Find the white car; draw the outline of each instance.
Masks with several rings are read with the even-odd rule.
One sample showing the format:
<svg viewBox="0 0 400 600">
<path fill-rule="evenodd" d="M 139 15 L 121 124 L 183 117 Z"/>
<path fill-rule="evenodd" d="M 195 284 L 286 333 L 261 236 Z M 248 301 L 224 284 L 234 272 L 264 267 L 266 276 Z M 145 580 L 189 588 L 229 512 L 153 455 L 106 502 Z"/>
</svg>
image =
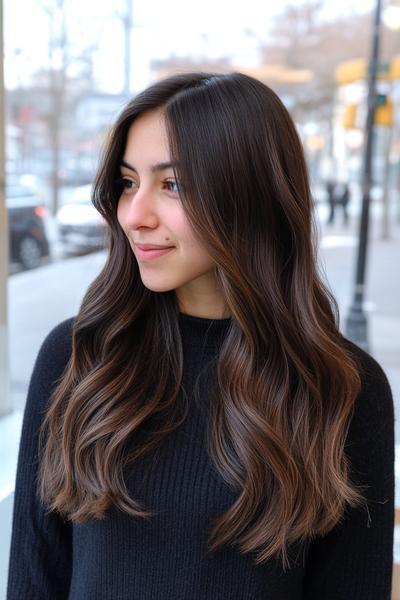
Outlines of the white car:
<svg viewBox="0 0 400 600">
<path fill-rule="evenodd" d="M 106 222 L 94 207 L 91 201 L 91 192 L 92 186 L 89 184 L 74 188 L 63 205 L 59 209 L 56 215 L 56 219 L 58 227 L 59 237 L 65 251 L 74 253 L 78 252 L 96 250 L 103 248 L 105 243 Z"/>
</svg>

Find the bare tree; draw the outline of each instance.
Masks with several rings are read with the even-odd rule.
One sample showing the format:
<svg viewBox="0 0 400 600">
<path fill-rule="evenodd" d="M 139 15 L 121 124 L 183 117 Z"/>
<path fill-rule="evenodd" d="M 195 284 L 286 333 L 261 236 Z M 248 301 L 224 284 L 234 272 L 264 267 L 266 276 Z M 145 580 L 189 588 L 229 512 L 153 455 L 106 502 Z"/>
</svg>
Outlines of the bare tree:
<svg viewBox="0 0 400 600">
<path fill-rule="evenodd" d="M 62 129 L 66 114 L 65 110 L 70 100 L 69 95 L 69 87 L 73 79 L 70 74 L 71 67 L 79 65 L 81 72 L 85 71 L 85 78 L 79 78 L 85 82 L 86 91 L 91 88 L 93 83 L 92 68 L 92 54 L 97 46 L 96 42 L 90 42 L 82 49 L 77 52 L 69 41 L 65 5 L 65 0 L 42 0 L 39 5 L 49 18 L 49 44 L 48 69 L 43 70 L 47 73 L 47 90 L 50 97 L 49 108 L 47 118 L 49 137 L 49 143 L 51 151 L 51 173 L 50 177 L 51 197 L 50 209 L 54 215 L 59 206 L 60 170 L 60 152 L 62 145 Z"/>
<path fill-rule="evenodd" d="M 291 96 L 293 103 L 292 112 L 300 123 L 312 114 L 322 121 L 330 121 L 337 84 L 335 80 L 335 72 L 338 65 L 343 61 L 355 58 L 368 57 L 369 48 L 371 41 L 371 21 L 372 17 L 371 13 L 359 14 L 354 13 L 332 20 L 324 19 L 322 11 L 324 3 L 320 0 L 309 0 L 300 4 L 286 6 L 282 12 L 275 17 L 271 38 L 263 46 L 261 50 L 263 64 L 278 64 L 286 68 L 311 70 L 312 80 L 302 83 L 268 81 L 278 93 Z M 386 29 L 383 33 L 382 60 L 387 60 L 400 50 L 400 36 Z"/>
</svg>

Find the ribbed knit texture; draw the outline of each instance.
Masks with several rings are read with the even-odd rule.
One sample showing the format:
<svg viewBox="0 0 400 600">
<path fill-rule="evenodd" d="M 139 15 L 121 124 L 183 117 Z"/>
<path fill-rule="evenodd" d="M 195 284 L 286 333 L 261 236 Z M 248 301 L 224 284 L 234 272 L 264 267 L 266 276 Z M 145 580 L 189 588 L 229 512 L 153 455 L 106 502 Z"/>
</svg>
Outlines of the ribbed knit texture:
<svg viewBox="0 0 400 600">
<path fill-rule="evenodd" d="M 225 511 L 236 497 L 211 462 L 206 449 L 207 414 L 210 388 L 215 376 L 216 355 L 229 326 L 229 319 L 211 320 L 180 314 L 179 319 L 184 349 L 184 386 L 190 408 L 185 422 L 170 435 L 154 457 L 145 457 L 131 467 L 126 477 L 129 493 L 156 514 L 148 520 L 134 519 L 112 507 L 104 520 L 92 520 L 82 525 L 72 525 L 53 513 L 48 514 L 35 495 L 35 482 L 37 475 L 37 434 L 50 394 L 70 357 L 72 319 L 59 324 L 45 339 L 36 361 L 28 393 L 19 452 L 15 496 L 7 600 L 253 600 L 390 600 L 394 510 L 394 420 L 392 395 L 385 374 L 373 358 L 351 345 L 363 363 L 363 390 L 358 400 L 348 437 L 347 451 L 357 482 L 368 485 L 369 514 L 363 509 L 347 511 L 346 518 L 325 537 L 311 541 L 303 565 L 300 561 L 284 574 L 278 561 L 272 560 L 262 565 L 255 565 L 251 555 L 241 555 L 236 548 L 226 546 L 214 555 L 207 554 L 207 541 L 212 519 Z"/>
</svg>

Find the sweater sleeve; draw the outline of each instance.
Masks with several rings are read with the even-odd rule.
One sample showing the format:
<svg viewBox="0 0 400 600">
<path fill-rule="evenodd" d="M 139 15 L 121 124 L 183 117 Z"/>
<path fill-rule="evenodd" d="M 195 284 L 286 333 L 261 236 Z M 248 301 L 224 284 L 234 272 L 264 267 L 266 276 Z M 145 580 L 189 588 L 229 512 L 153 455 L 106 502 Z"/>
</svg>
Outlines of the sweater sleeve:
<svg viewBox="0 0 400 600">
<path fill-rule="evenodd" d="M 350 462 L 352 482 L 368 487 L 363 491 L 368 507 L 348 508 L 342 521 L 324 537 L 318 537 L 311 543 L 307 561 L 304 583 L 304 600 L 390 600 L 393 556 L 394 506 L 394 410 L 392 393 L 387 379 L 381 367 L 371 356 L 357 348 L 356 352 L 361 359 L 362 390 L 357 400 L 346 443 L 346 453 Z"/>
<path fill-rule="evenodd" d="M 38 433 L 50 396 L 70 357 L 72 318 L 60 324 L 51 331 L 44 341 L 37 357 L 30 382 L 24 414 L 19 450 L 14 499 L 12 533 L 8 575 L 7 600 L 61 600 L 67 598 L 70 584 L 72 555 L 71 525 L 63 520 L 57 513 L 47 511 L 36 494 L 38 467 Z"/>
</svg>

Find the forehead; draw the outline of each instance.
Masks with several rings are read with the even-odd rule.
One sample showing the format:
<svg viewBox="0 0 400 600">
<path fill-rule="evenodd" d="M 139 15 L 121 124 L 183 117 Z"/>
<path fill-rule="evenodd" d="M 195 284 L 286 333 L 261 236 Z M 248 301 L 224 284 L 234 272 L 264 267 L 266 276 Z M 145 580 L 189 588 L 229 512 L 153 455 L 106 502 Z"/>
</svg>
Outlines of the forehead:
<svg viewBox="0 0 400 600">
<path fill-rule="evenodd" d="M 169 159 L 169 146 L 164 116 L 162 111 L 158 110 L 156 111 L 148 111 L 139 116 L 132 124 L 129 129 L 123 158 L 129 162 L 133 160 L 142 162 L 151 159 L 152 161 L 156 160 L 165 160 Z"/>
</svg>

